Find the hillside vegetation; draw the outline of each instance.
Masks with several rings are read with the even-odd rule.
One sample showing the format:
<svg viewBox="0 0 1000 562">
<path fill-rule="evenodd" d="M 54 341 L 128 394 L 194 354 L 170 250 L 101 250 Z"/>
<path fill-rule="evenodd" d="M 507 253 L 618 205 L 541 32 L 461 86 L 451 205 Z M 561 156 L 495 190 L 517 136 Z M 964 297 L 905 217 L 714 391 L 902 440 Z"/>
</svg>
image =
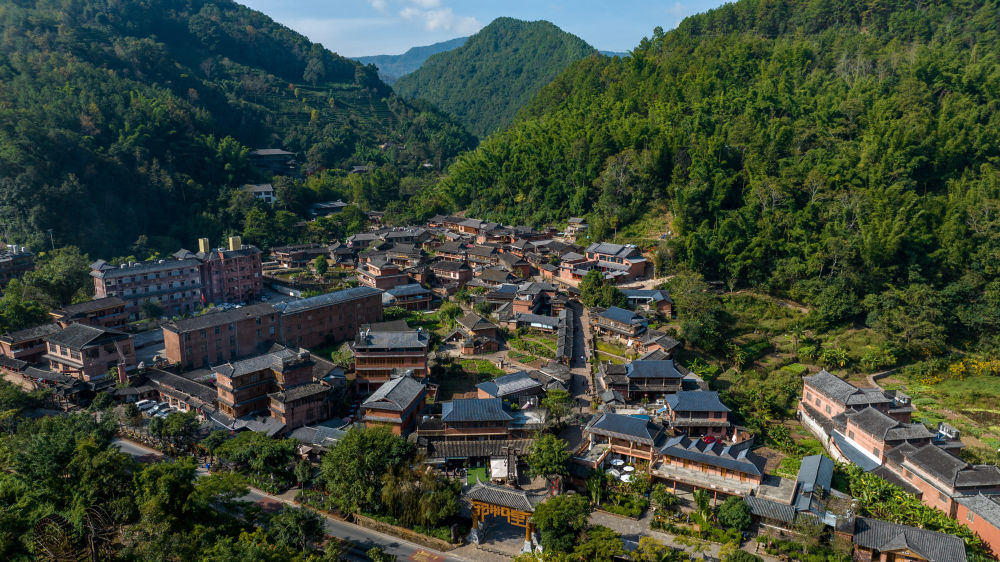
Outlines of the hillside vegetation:
<svg viewBox="0 0 1000 562">
<path fill-rule="evenodd" d="M 427 100 L 442 110 L 453 115 L 473 133 L 481 137 L 501 129 L 511 123 L 519 110 L 545 85 L 572 63 L 595 52 L 594 48 L 581 39 L 545 21 L 528 22 L 509 18 L 498 18 L 470 38 L 459 48 L 432 56 L 416 71 L 401 78 L 393 84 L 394 89 L 405 98 Z"/>
<path fill-rule="evenodd" d="M 270 180 L 256 175 L 247 162 L 247 148 L 279 147 L 298 153 L 307 170 L 371 163 L 391 167 L 396 175 L 423 173 L 425 161 L 439 167 L 473 141 L 461 128 L 436 113 L 403 102 L 376 76 L 374 67 L 365 67 L 328 51 L 258 13 L 229 0 L 53 0 L 42 2 L 25 0 L 0 4 L 0 188 L 4 194 L 0 214 L 13 241 L 38 248 L 48 244 L 47 229 L 53 229 L 56 244 L 75 244 L 94 255 L 122 255 L 142 234 L 162 241 L 163 248 L 191 243 L 199 235 L 218 240 L 224 233 L 242 230 L 242 215 L 226 212 L 230 191 L 244 182 Z M 403 148 L 380 152 L 379 145 L 387 142 Z"/>
<path fill-rule="evenodd" d="M 392 84 L 401 77 L 417 70 L 431 55 L 452 50 L 462 46 L 469 37 L 461 37 L 424 46 L 412 47 L 402 54 L 396 55 L 378 55 L 358 57 L 353 58 L 364 65 L 373 64 L 378 68 L 378 74 L 381 79 L 388 84 Z"/>
<path fill-rule="evenodd" d="M 542 90 L 511 128 L 484 140 L 476 150 L 459 158 L 436 188 L 423 192 L 411 209 L 416 214 L 467 208 L 471 216 L 512 222 L 547 223 L 587 214 L 593 239 L 611 238 L 616 230 L 643 217 L 654 204 L 667 203 L 675 236 L 663 250 L 674 264 L 696 269 L 732 288 L 754 287 L 793 297 L 812 307 L 811 321 L 820 326 L 861 319 L 892 334 L 893 354 L 925 358 L 950 346 L 980 343 L 995 350 L 1000 319 L 1000 285 L 996 259 L 1000 252 L 1000 47 L 997 40 L 998 3 L 984 0 L 952 1 L 743 0 L 685 20 L 676 30 L 644 39 L 627 59 L 592 56 L 578 62 Z"/>
</svg>

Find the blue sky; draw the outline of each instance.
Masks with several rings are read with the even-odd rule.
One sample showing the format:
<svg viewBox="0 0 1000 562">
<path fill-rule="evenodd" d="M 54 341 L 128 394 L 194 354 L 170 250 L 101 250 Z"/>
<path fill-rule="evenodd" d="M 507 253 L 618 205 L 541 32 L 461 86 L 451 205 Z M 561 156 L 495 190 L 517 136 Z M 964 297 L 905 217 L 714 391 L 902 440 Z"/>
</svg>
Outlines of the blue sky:
<svg viewBox="0 0 1000 562">
<path fill-rule="evenodd" d="M 474 33 L 497 17 L 506 16 L 529 20 L 546 20 L 582 38 L 599 50 L 628 51 L 659 25 L 666 30 L 675 27 L 684 17 L 724 4 L 723 0 L 666 0 L 658 2 L 650 0 L 474 0 L 236 0 L 321 43 L 329 49 L 345 56 L 355 56 L 402 53 L 410 47 L 424 45 Z"/>
</svg>

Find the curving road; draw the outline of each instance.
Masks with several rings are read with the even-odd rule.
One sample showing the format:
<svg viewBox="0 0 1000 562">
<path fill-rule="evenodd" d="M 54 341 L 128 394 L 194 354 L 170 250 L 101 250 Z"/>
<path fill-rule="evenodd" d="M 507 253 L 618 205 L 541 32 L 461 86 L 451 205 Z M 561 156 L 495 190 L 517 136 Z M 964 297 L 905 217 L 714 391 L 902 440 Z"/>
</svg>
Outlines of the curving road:
<svg viewBox="0 0 1000 562">
<path fill-rule="evenodd" d="M 441 562 L 462 560 L 453 556 L 416 545 L 405 540 L 342 521 L 320 514 L 324 519 L 324 524 L 328 535 L 347 541 L 350 545 L 347 554 L 348 560 L 369 561 L 364 552 L 374 546 L 380 546 L 387 552 L 396 556 L 401 561 L 424 562 Z M 154 449 L 129 441 L 117 438 L 112 441 L 121 451 L 144 463 L 158 462 L 166 459 L 164 454 Z M 279 511 L 284 504 L 295 505 L 290 501 L 274 496 L 252 488 L 250 493 L 243 497 L 241 501 L 256 504 L 267 512 Z M 202 467 L 198 469 L 198 477 L 209 475 L 207 471 Z"/>
</svg>

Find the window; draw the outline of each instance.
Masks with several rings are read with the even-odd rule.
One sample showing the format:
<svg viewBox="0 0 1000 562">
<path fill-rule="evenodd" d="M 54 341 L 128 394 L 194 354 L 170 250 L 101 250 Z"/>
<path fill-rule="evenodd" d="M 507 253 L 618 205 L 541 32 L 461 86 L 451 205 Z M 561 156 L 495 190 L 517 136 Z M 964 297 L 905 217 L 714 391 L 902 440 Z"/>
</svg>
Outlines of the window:
<svg viewBox="0 0 1000 562">
<path fill-rule="evenodd" d="M 854 439 L 855 437 L 855 435 L 853 431 L 848 431 L 848 436 L 850 439 Z"/>
<path fill-rule="evenodd" d="M 880 456 L 880 450 L 878 447 L 874 447 L 876 448 L 873 448 L 873 454 L 876 456 Z"/>
<path fill-rule="evenodd" d="M 821 402 L 820 398 L 817 397 L 815 400 L 815 403 L 817 407 L 821 406 Z"/>
<path fill-rule="evenodd" d="M 913 477 L 913 473 L 908 470 L 904 469 L 904 474 L 905 478 L 910 479 L 914 478 Z"/>
<path fill-rule="evenodd" d="M 975 521 L 975 516 L 973 512 L 969 511 L 967 514 L 967 521 L 971 523 Z"/>
<path fill-rule="evenodd" d="M 811 392 L 806 392 L 806 399 L 807 401 L 811 401 L 812 400 L 812 396 Z"/>
<path fill-rule="evenodd" d="M 948 500 L 948 496 L 942 492 L 938 492 L 938 496 L 940 501 L 943 502 L 947 502 Z"/>
<path fill-rule="evenodd" d="M 827 414 L 831 414 L 832 413 L 831 406 L 827 405 L 825 408 L 825 410 Z"/>
</svg>

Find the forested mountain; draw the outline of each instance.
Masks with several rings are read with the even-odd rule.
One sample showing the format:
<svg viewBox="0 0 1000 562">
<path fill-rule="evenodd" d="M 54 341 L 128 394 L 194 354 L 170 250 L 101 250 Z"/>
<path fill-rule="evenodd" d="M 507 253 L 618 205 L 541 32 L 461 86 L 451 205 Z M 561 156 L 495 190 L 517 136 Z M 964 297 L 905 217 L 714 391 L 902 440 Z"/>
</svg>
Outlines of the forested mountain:
<svg viewBox="0 0 1000 562">
<path fill-rule="evenodd" d="M 394 89 L 406 99 L 422 99 L 453 115 L 473 133 L 481 137 L 503 128 L 512 122 L 518 111 L 546 84 L 573 62 L 596 51 L 586 42 L 546 21 L 527 22 L 510 18 L 498 18 L 470 38 L 462 47 L 432 56 L 416 71 L 401 78 L 393 84 Z"/>
<path fill-rule="evenodd" d="M 401 77 L 417 70 L 431 55 L 452 50 L 462 46 L 469 37 L 461 37 L 425 46 L 413 47 L 399 55 L 380 55 L 357 57 L 353 58 L 364 65 L 373 64 L 378 68 L 378 74 L 381 79 L 388 84 L 392 84 Z"/>
<path fill-rule="evenodd" d="M 421 213 L 467 208 L 471 216 L 513 222 L 543 223 L 587 214 L 593 239 L 610 238 L 615 229 L 645 216 L 655 204 L 667 204 L 676 236 L 668 249 L 676 261 L 735 287 L 758 287 L 809 302 L 816 322 L 842 322 L 868 311 L 868 321 L 899 327 L 917 354 L 933 355 L 938 334 L 947 333 L 954 343 L 984 339 L 996 347 L 1000 316 L 1000 85 L 999 6 L 995 0 L 810 0 L 743 0 L 685 20 L 676 30 L 644 39 L 629 58 L 590 57 L 575 64 L 540 92 L 512 127 L 483 141 L 478 149 L 459 158 L 436 189 L 425 192 L 411 208 Z"/>
<path fill-rule="evenodd" d="M 439 166 L 474 141 L 461 127 L 435 113 L 404 102 L 377 78 L 375 69 L 338 56 L 258 13 L 229 0 L 52 0 L 44 1 L 22 0 L 0 4 L 0 182 L 0 216 L 14 241 L 32 246 L 48 245 L 47 229 L 53 229 L 56 244 L 75 244 L 98 256 L 122 255 L 141 234 L 162 242 L 162 247 L 190 244 L 197 235 L 218 240 L 223 232 L 243 229 L 242 215 L 228 211 L 230 191 L 244 182 L 270 180 L 255 174 L 247 162 L 247 148 L 279 147 L 298 153 L 307 170 L 365 164 L 385 165 L 398 175 L 424 174 L 426 161 Z"/>
</svg>

